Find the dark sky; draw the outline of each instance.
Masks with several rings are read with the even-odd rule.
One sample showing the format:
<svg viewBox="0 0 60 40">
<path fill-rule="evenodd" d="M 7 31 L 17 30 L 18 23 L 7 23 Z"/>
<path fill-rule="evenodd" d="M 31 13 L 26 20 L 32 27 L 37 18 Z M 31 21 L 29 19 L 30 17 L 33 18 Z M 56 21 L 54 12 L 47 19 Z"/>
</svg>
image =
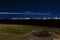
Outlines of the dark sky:
<svg viewBox="0 0 60 40">
<path fill-rule="evenodd" d="M 4 0 L 0 1 L 0 11 L 5 11 L 10 12 L 8 11 L 13 12 L 20 12 L 27 11 L 40 12 L 55 12 L 59 13 L 60 11 L 60 1 L 54 0 L 49 0 L 51 1 L 47 0 Z"/>
<path fill-rule="evenodd" d="M 43 13 L 48 13 L 48 12 L 52 14 L 59 15 L 60 17 L 59 13 L 60 15 L 60 1 L 58 0 L 0 0 L 0 12 L 15 12 L 19 13 L 23 12 L 30 11 L 37 13 L 40 13 L 38 12 Z"/>
</svg>

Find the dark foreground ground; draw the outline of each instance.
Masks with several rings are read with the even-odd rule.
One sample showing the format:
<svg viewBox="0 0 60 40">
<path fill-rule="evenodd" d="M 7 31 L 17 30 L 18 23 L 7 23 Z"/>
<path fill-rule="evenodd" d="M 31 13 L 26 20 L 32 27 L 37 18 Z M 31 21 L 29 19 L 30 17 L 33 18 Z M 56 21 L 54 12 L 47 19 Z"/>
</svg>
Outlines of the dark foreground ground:
<svg viewBox="0 0 60 40">
<path fill-rule="evenodd" d="M 34 19 L 26 20 L 17 20 L 5 19 L 4 20 L 0 19 L 0 23 L 3 24 L 14 24 L 21 25 L 19 24 L 26 25 L 31 25 L 40 26 L 53 27 L 60 27 L 60 20 L 52 20 L 54 19 L 47 20 L 49 19 L 45 20 L 32 20 Z"/>
<path fill-rule="evenodd" d="M 4 19 L 5 20 L 0 19 L 0 40 L 23 40 L 25 38 L 23 37 L 30 36 L 32 32 L 32 31 L 37 30 L 43 30 L 47 31 L 52 32 L 53 39 L 56 40 L 60 40 L 60 34 L 59 34 L 54 33 L 56 32 L 54 31 L 59 31 L 59 33 L 60 33 L 60 28 L 56 28 L 54 27 L 59 27 L 60 26 L 59 23 L 60 25 L 60 20 L 31 20 L 33 19 L 29 20 L 18 20 Z M 11 24 L 13 25 L 10 25 Z M 32 25 L 34 26 L 31 26 Z M 43 26 L 44 26 L 44 27 L 43 28 Z"/>
</svg>

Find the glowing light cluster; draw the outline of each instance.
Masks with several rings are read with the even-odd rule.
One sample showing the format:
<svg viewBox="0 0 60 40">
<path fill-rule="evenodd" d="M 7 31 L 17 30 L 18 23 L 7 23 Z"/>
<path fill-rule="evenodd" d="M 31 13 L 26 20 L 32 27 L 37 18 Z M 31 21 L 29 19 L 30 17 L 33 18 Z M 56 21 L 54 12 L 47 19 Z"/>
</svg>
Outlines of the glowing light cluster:
<svg viewBox="0 0 60 40">
<path fill-rule="evenodd" d="M 38 20 L 43 19 L 43 20 L 50 19 L 60 19 L 60 17 L 44 17 L 42 18 L 8 18 L 10 19 L 14 19 L 12 20 L 19 19 L 27 19 L 25 20 L 36 19 Z"/>
<path fill-rule="evenodd" d="M 18 16 L 15 18 L 14 17 L 8 18 L 6 19 L 13 19 L 11 20 L 20 19 L 27 19 L 25 20 L 34 19 L 39 19 L 37 20 L 41 19 L 45 19 L 43 20 L 50 19 L 60 19 L 60 17 L 48 17 L 50 16 L 46 17 L 44 15 L 48 16 L 46 15 L 53 15 L 50 13 L 34 13 L 30 12 L 20 13 L 14 13 L 4 12 L 0 12 L 0 14 L 6 15 L 7 14 L 12 14 L 10 15 L 14 14 L 13 15 L 19 14 L 20 15 L 21 14 L 25 14 L 22 16 L 30 14 L 28 15 L 31 15 L 32 17 L 33 18 L 27 17 L 22 18 L 24 17 L 21 18 L 17 18 L 20 16 L 16 15 Z M 42 18 L 38 16 L 37 18 L 32 16 L 34 16 L 35 14 L 35 16 L 38 15 L 43 15 L 43 17 Z M 4 19 L 5 18 L 0 18 L 0 19 Z"/>
</svg>

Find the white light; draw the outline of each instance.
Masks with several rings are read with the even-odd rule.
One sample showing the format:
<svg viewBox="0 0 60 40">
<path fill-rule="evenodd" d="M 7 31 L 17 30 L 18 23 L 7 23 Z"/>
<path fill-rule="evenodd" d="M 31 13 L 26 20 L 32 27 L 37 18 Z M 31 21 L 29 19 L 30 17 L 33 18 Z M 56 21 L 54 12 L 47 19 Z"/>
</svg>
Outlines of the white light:
<svg viewBox="0 0 60 40">
<path fill-rule="evenodd" d="M 53 17 L 53 19 L 58 19 L 58 17 Z"/>
<path fill-rule="evenodd" d="M 23 19 L 29 20 L 31 18 L 25 18 Z"/>
<path fill-rule="evenodd" d="M 48 18 L 44 17 L 43 17 L 44 20 Z"/>
</svg>

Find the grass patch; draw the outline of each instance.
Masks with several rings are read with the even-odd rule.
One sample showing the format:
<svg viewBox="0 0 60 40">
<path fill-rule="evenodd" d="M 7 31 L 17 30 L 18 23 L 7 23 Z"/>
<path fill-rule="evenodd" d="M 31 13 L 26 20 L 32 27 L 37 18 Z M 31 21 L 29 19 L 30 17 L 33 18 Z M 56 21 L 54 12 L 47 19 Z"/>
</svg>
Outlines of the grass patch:
<svg viewBox="0 0 60 40">
<path fill-rule="evenodd" d="M 53 31 L 57 29 L 60 29 L 60 28 L 55 28 L 47 27 L 35 26 L 23 25 L 7 25 L 1 24 L 0 27 L 0 40 L 21 40 L 22 37 L 23 39 L 24 34 L 29 33 L 33 30 L 38 30 L 42 29 L 48 31 Z"/>
</svg>

